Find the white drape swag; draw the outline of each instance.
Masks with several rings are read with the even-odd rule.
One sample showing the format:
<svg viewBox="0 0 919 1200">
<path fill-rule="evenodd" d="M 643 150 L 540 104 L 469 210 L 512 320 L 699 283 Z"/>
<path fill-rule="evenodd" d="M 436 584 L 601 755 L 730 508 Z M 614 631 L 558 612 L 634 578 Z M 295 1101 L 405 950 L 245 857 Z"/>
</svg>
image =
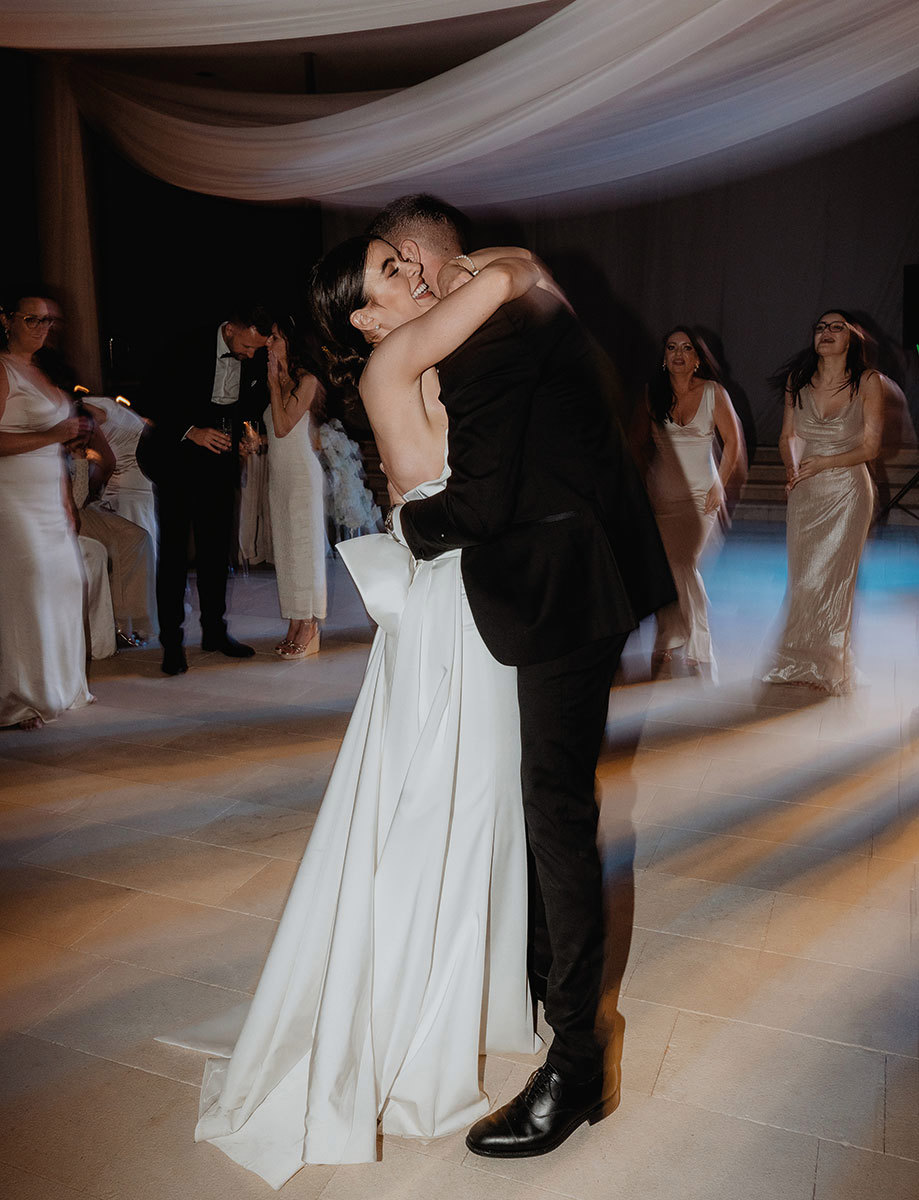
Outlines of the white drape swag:
<svg viewBox="0 0 919 1200">
<path fill-rule="evenodd" d="M 688 163 L 733 150 L 745 156 L 777 134 L 820 136 L 839 121 L 881 119 L 916 102 L 919 79 L 919 5 L 913 0 L 863 0 L 852 6 L 829 0 L 577 0 L 517 38 L 436 78 L 394 93 L 335 97 L 263 97 L 172 87 L 85 63 L 76 70 L 77 93 L 83 113 L 106 129 L 124 153 L 144 169 L 177 186 L 245 200 L 316 199 L 370 204 L 417 186 L 436 187 L 458 203 L 499 203 L 617 184 L 684 168 Z M 325 32 L 342 32 L 364 21 L 426 19 L 496 5 L 414 0 L 392 3 L 336 4 L 299 4 L 302 22 L 315 18 Z M 294 5 L 270 2 L 255 6 L 252 33 L 228 4 L 182 4 L 187 17 L 221 14 L 239 38 L 264 35 L 265 22 L 291 20 Z M 167 12 L 176 15 L 173 6 L 147 11 L 143 28 Z M 140 7 L 130 0 L 129 34 Z"/>
<path fill-rule="evenodd" d="M 145 0 L 111 0 L 106 4 L 85 4 L 77 0 L 38 0 L 28 5 L 19 0 L 0 0 L 0 44 L 20 49 L 101 50 L 225 45 L 319 36 L 383 28 L 515 8 L 533 2 L 529 0 L 164 0 L 152 5 Z"/>
</svg>

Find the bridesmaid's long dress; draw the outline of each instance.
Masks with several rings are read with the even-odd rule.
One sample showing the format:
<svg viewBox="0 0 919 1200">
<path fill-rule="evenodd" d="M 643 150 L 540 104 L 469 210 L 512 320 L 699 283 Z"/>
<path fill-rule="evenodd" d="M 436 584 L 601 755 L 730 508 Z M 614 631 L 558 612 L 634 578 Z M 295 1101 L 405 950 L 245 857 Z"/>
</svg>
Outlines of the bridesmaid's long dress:
<svg viewBox="0 0 919 1200">
<path fill-rule="evenodd" d="M 649 494 L 677 591 L 678 600 L 657 613 L 656 652 L 684 648 L 687 659 L 708 665 L 713 674 L 715 669 L 708 615 L 708 599 L 699 566 L 701 556 L 710 540 L 717 521 L 717 514 L 704 512 L 707 495 L 717 476 L 713 454 L 715 385 L 707 381 L 696 414 L 686 425 L 651 421 L 656 454 L 648 480 Z"/>
<path fill-rule="evenodd" d="M 786 622 L 772 670 L 765 676 L 765 682 L 808 684 L 832 694 L 846 694 L 854 687 L 854 668 L 851 650 L 853 602 L 860 559 L 873 517 L 875 489 L 866 465 L 829 468 L 797 484 L 789 494 L 787 514 L 788 577 Z M 863 399 L 856 392 L 840 414 L 822 418 L 815 406 L 812 388 L 807 387 L 800 393 L 801 405 L 794 410 L 794 433 L 805 443 L 800 457 L 836 455 L 854 449 L 864 435 Z"/>
<path fill-rule="evenodd" d="M 47 722 L 69 708 L 82 707 L 92 699 L 87 688 L 83 615 L 83 572 L 79 547 L 62 500 L 63 462 L 60 444 L 51 444 L 29 452 L 0 457 L 0 725 L 8 725 L 38 717 Z M 4 433 L 43 432 L 70 415 L 63 393 L 56 400 L 35 385 L 13 362 L 2 358 L 10 389 L 0 426 Z"/>
</svg>

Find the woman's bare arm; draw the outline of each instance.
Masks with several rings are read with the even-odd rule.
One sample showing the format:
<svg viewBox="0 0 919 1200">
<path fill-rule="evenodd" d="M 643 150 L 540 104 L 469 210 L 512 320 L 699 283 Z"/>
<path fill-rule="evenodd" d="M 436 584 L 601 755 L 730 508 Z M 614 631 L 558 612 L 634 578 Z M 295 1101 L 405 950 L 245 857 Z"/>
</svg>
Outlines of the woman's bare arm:
<svg viewBox="0 0 919 1200">
<path fill-rule="evenodd" d="M 782 427 L 779 439 L 779 453 L 786 470 L 786 494 L 793 486 L 796 479 L 798 467 L 796 452 L 796 437 L 794 427 L 794 400 L 790 386 L 786 384 Z"/>
<path fill-rule="evenodd" d="M 314 375 L 304 371 L 295 380 L 284 370 L 273 371 L 269 368 L 269 389 L 273 427 L 275 436 L 279 438 L 286 437 L 291 431 L 310 410 L 321 385 Z"/>
<path fill-rule="evenodd" d="M 364 381 L 372 385 L 375 376 L 382 374 L 397 388 L 408 387 L 421 378 L 422 374 L 460 346 L 504 304 L 523 295 L 538 283 L 541 271 L 532 261 L 519 257 L 510 259 L 497 259 L 480 270 L 478 274 L 418 317 L 393 330 L 375 349 L 362 377 L 362 393 Z"/>
</svg>

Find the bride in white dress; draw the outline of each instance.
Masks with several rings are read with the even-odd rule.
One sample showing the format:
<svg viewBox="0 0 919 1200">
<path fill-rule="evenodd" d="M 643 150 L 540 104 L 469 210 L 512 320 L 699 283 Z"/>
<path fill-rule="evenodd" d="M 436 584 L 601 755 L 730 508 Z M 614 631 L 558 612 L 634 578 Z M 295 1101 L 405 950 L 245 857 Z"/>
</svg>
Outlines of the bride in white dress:
<svg viewBox="0 0 919 1200">
<path fill-rule="evenodd" d="M 0 724 L 36 730 L 69 708 L 84 707 L 92 698 L 87 688 L 83 618 L 83 571 L 76 536 L 65 505 L 62 444 L 87 437 L 90 427 L 86 418 L 74 416 L 66 395 L 56 387 L 34 360 L 45 342 L 56 311 L 45 297 L 23 296 L 5 302 L 0 316 L 7 348 L 0 356 L 0 703 Z"/>
<path fill-rule="evenodd" d="M 515 670 L 495 662 L 480 639 L 463 592 L 458 551 L 417 564 L 406 549 L 386 534 L 353 539 L 339 548 L 378 626 L 362 687 L 317 821 L 256 993 L 228 1060 L 211 1059 L 206 1066 L 197 1134 L 278 1188 L 304 1164 L 376 1161 L 378 1120 L 384 1133 L 427 1139 L 455 1132 L 484 1114 L 489 1104 L 479 1085 L 478 1058 L 486 1050 L 532 1052 L 536 1049 L 526 972 L 526 874 Z M 404 262 L 388 243 L 361 237 L 339 246 L 317 266 L 313 304 L 324 341 L 341 373 L 355 375 L 393 489 L 407 499 L 426 496 L 446 485 L 446 422 L 434 364 L 460 344 L 501 305 L 540 282 L 539 269 L 525 259 L 497 260 L 439 304 L 421 277 L 419 264 Z M 206 1039 L 200 1028 L 170 1041 L 200 1046 Z"/>
</svg>

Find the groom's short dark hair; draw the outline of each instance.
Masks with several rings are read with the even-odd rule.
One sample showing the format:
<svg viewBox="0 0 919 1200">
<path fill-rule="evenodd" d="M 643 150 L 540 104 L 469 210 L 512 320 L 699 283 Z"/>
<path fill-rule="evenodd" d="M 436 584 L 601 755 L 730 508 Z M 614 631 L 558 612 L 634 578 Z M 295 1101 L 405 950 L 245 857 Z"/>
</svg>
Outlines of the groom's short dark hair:
<svg viewBox="0 0 919 1200">
<path fill-rule="evenodd" d="M 458 242 L 460 253 L 469 249 L 471 222 L 462 212 L 446 202 L 430 194 L 418 193 L 400 197 L 392 201 L 377 214 L 367 231 L 369 235 L 394 243 L 409 235 L 421 225 L 428 231 L 432 239 L 451 242 L 447 249 L 453 249 L 452 243 L 454 239 Z"/>
</svg>

